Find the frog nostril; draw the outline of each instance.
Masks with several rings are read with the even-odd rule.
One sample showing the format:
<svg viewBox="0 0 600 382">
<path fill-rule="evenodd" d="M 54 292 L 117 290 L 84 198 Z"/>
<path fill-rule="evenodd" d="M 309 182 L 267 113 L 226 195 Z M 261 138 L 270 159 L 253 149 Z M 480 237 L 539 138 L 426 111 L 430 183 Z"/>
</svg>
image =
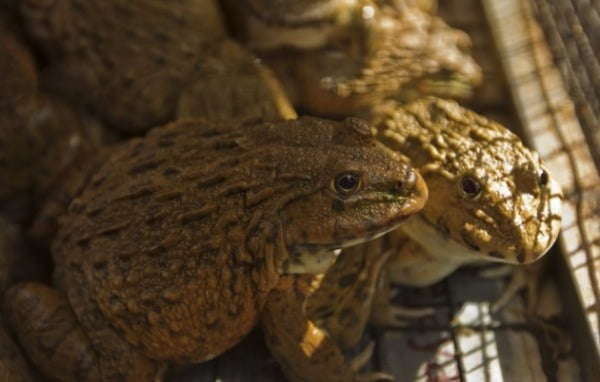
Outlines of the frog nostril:
<svg viewBox="0 0 600 382">
<path fill-rule="evenodd" d="M 397 192 L 401 192 L 402 191 L 404 186 L 404 182 L 400 181 L 398 181 L 394 184 L 393 191 Z"/>
<path fill-rule="evenodd" d="M 393 191 L 400 193 L 405 192 L 414 188 L 417 179 L 416 175 L 414 171 L 410 170 L 411 171 L 407 172 L 403 179 L 404 180 L 397 180 L 393 187 Z"/>
</svg>

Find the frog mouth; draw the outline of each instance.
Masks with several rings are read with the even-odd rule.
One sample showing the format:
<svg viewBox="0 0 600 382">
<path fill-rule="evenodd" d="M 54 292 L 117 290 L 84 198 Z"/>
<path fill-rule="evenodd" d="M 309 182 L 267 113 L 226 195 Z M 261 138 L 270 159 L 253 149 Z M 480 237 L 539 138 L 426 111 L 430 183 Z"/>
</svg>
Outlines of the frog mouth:
<svg viewBox="0 0 600 382">
<path fill-rule="evenodd" d="M 420 214 L 413 216 L 402 225 L 400 229 L 412 239 L 419 243 L 427 252 L 435 257 L 449 258 L 475 261 L 482 259 L 482 252 L 466 245 L 458 242 L 448 235 L 441 234 L 439 230 L 429 221 Z"/>
<path fill-rule="evenodd" d="M 356 245 L 373 240 L 388 233 L 397 228 L 401 221 L 405 219 L 404 217 L 394 225 L 384 225 L 386 228 L 378 230 L 355 239 L 344 240 L 342 243 L 338 242 L 322 243 L 317 244 L 313 243 L 288 245 L 288 256 L 282 263 L 279 268 L 282 273 L 309 273 L 314 274 L 326 272 L 329 267 L 333 264 L 344 248 Z"/>
<path fill-rule="evenodd" d="M 354 237 L 342 239 L 336 241 L 317 243 L 303 243 L 288 245 L 288 251 L 295 252 L 305 252 L 314 253 L 322 251 L 332 251 L 356 245 L 376 239 L 395 229 L 410 216 L 402 216 L 391 219 L 388 221 L 377 226 L 373 226 L 366 228 L 362 232 L 358 232 Z"/>
<path fill-rule="evenodd" d="M 418 80 L 415 86 L 419 91 L 420 94 L 425 94 L 435 96 L 452 98 L 467 99 L 473 96 L 474 91 L 478 84 L 474 79 L 464 74 L 444 72 L 439 74 L 431 76 L 430 78 L 425 78 Z"/>
<path fill-rule="evenodd" d="M 288 250 L 288 256 L 279 267 L 281 272 L 286 274 L 297 273 L 307 273 L 312 274 L 325 273 L 336 260 L 342 250 L 341 248 L 320 248 L 319 246 L 305 247 L 296 246 L 292 250 Z"/>
</svg>

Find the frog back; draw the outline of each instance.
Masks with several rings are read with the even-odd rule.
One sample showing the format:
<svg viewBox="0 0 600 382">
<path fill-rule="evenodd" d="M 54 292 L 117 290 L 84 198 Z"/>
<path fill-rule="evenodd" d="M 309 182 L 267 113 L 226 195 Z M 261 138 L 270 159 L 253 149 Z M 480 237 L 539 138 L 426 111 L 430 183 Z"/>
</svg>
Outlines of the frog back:
<svg viewBox="0 0 600 382">
<path fill-rule="evenodd" d="M 252 160 L 239 143 L 244 134 L 227 126 L 203 129 L 193 123 L 157 129 L 143 139 L 136 139 L 116 148 L 108 160 L 91 178 L 86 188 L 72 204 L 53 245 L 57 269 L 55 275 L 57 284 L 66 291 L 72 306 L 85 325 L 86 312 L 98 308 L 106 319 L 122 332 L 128 342 L 142 346 L 151 358 L 177 360 L 185 356 L 196 361 L 202 361 L 231 346 L 256 324 L 258 313 L 269 290 L 277 280 L 277 275 L 266 270 L 275 259 L 262 257 L 266 253 L 273 256 L 276 248 L 260 252 L 247 250 L 244 238 L 248 230 L 267 229 L 259 225 L 263 211 L 258 207 L 254 213 L 246 209 L 245 191 L 260 186 L 260 179 L 249 179 L 245 170 Z"/>
</svg>

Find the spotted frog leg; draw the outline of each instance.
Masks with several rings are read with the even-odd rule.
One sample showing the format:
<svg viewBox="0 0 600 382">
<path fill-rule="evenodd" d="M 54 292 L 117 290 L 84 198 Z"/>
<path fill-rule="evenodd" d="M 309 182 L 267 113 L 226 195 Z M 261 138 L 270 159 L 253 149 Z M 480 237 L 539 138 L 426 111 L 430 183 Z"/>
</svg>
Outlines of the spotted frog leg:
<svg viewBox="0 0 600 382">
<path fill-rule="evenodd" d="M 312 275 L 299 275 L 285 277 L 280 280 L 278 287 L 271 292 L 263 312 L 262 324 L 265 335 L 267 345 L 275 358 L 282 366 L 288 378 L 293 381 L 337 382 L 391 380 L 391 376 L 385 373 L 378 372 L 359 374 L 358 370 L 370 355 L 372 347 L 368 348 L 366 352 L 360 355 L 353 361 L 347 362 L 335 342 L 320 327 L 305 316 L 303 306 L 312 289 L 311 285 L 316 276 Z"/>
<path fill-rule="evenodd" d="M 439 281 L 461 266 L 489 262 L 522 265 L 532 263 L 544 255 L 554 243 L 560 229 L 562 194 L 536 153 L 525 147 L 517 136 L 504 127 L 461 107 L 455 102 L 432 98 L 425 98 L 403 106 L 395 102 L 382 103 L 375 108 L 372 120 L 374 127 L 378 129 L 378 138 L 391 148 L 406 156 L 422 174 L 430 191 L 430 197 L 423 210 L 405 221 L 397 230 L 380 239 L 378 254 L 389 258 L 383 268 L 385 272 L 382 277 L 388 277 L 394 283 L 417 287 L 425 287 Z M 338 323 L 345 306 L 336 307 L 339 317 L 328 317 L 323 324 L 324 328 L 340 338 L 354 338 L 364 329 L 364 320 L 356 320 L 359 324 L 349 330 L 355 333 L 345 334 Z M 386 294 L 372 297 L 377 301 L 371 309 L 383 309 L 375 321 L 394 324 L 385 310 Z M 348 248 L 342 252 L 339 259 L 344 259 L 344 252 L 359 252 L 367 247 L 378 248 L 376 243 L 361 244 L 362 248 Z M 393 254 L 386 253 L 392 248 Z"/>
<path fill-rule="evenodd" d="M 522 266 L 501 265 L 490 269 L 486 269 L 477 273 L 481 277 L 492 279 L 502 278 L 508 276 L 510 277 L 506 287 L 502 294 L 491 304 L 491 312 L 498 312 L 505 308 L 506 306 L 520 291 L 525 290 L 527 294 L 526 303 L 526 314 L 531 315 L 535 312 L 539 299 L 540 285 L 547 270 L 548 262 L 548 257 L 545 257 L 534 263 Z"/>
<path fill-rule="evenodd" d="M 331 339 L 342 348 L 346 349 L 355 345 L 360 339 L 368 321 L 371 304 L 377 291 L 379 278 L 383 267 L 392 253 L 391 249 L 383 250 L 382 240 L 374 240 L 363 245 L 350 247 L 344 250 L 344 256 L 340 257 L 330 269 L 319 278 L 314 280 L 313 290 L 306 302 L 305 308 L 307 317 L 313 319 L 316 324 L 326 329 Z"/>
<path fill-rule="evenodd" d="M 202 57 L 187 80 L 187 85 L 182 89 L 177 106 L 176 119 L 196 117 L 212 120 L 227 120 L 236 119 L 241 120 L 253 118 L 274 119 L 296 119 L 297 115 L 278 80 L 272 71 L 263 62 L 250 52 L 234 41 L 229 39 L 223 39 L 204 45 Z"/>
<path fill-rule="evenodd" d="M 327 272 L 313 281 L 312 291 L 306 302 L 306 313 L 318 326 L 325 328 L 330 338 L 343 349 L 352 348 L 358 343 L 363 334 L 364 329 L 368 323 L 380 326 L 398 326 L 403 324 L 402 318 L 417 318 L 433 314 L 434 310 L 430 307 L 422 308 L 392 306 L 389 301 L 391 293 L 389 275 L 389 263 L 400 257 L 406 267 L 416 256 L 412 256 L 415 243 L 399 230 L 394 230 L 380 239 L 344 249 L 343 254 Z"/>
</svg>

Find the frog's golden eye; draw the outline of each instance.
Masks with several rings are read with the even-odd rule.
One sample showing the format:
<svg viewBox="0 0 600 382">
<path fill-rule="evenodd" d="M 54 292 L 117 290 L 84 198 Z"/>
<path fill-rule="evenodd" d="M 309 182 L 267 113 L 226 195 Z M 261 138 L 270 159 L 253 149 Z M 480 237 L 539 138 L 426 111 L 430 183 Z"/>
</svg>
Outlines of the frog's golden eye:
<svg viewBox="0 0 600 382">
<path fill-rule="evenodd" d="M 543 187 L 547 186 L 549 182 L 549 176 L 547 172 L 548 171 L 542 170 L 539 177 L 539 185 Z"/>
<path fill-rule="evenodd" d="M 360 175 L 354 172 L 344 172 L 339 174 L 334 178 L 333 183 L 333 188 L 335 192 L 343 196 L 349 195 L 357 191 L 361 184 Z"/>
<path fill-rule="evenodd" d="M 480 195 L 482 187 L 480 181 L 475 178 L 471 175 L 466 175 L 461 178 L 459 184 L 459 192 L 462 197 L 468 199 L 474 199 Z"/>
</svg>

